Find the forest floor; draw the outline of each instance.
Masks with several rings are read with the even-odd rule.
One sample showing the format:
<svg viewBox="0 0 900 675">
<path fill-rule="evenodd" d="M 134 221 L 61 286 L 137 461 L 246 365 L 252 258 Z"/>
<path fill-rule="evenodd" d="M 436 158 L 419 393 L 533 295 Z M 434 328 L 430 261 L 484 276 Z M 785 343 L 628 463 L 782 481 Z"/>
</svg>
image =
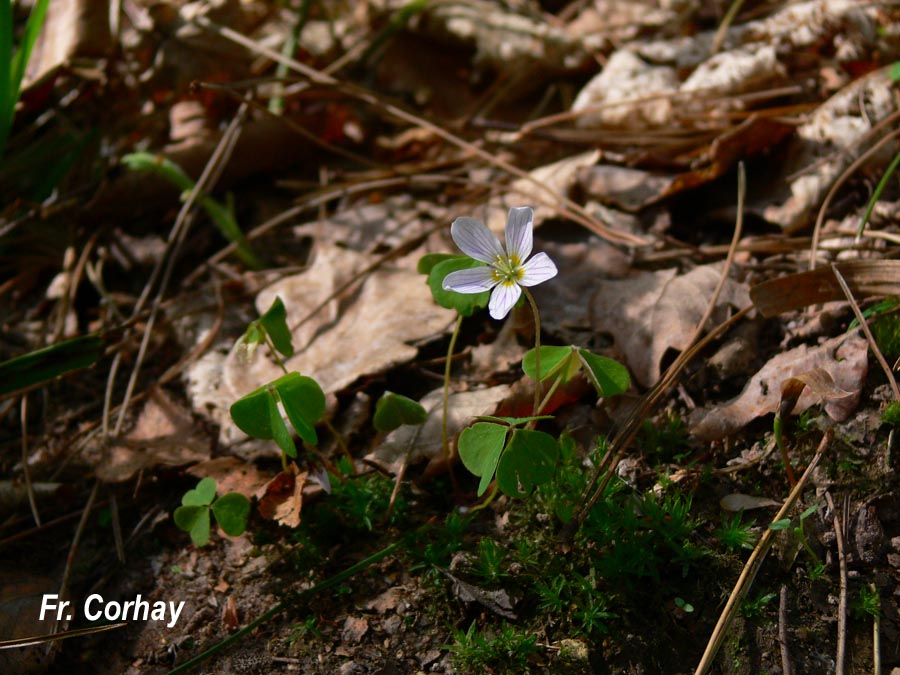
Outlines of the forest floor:
<svg viewBox="0 0 900 675">
<path fill-rule="evenodd" d="M 53 1 L 29 59 L 0 177 L 0 641 L 81 629 L 88 633 L 0 652 L 0 672 L 121 674 L 694 673 L 896 673 L 900 667 L 900 395 L 891 366 L 900 358 L 900 194 L 894 163 L 900 155 L 900 14 L 895 6 L 832 0 L 739 3 L 638 0 L 369 2 L 242 0 Z M 458 251 L 450 226 L 458 218 L 481 220 L 501 238 L 510 208 L 533 206 L 534 251 L 549 255 L 559 274 L 530 288 L 541 322 L 525 299 L 498 320 L 488 313 L 487 298 L 444 290 L 435 263 Z M 200 495 L 204 478 L 251 509 L 238 535 Z M 207 543 L 173 514 L 183 504 L 213 521 Z M 74 609 L 58 623 L 40 611 L 57 594 Z M 25 39 L 30 2 L 12 13 L 15 45 Z M 282 373 L 306 385 L 297 420 Z M 138 598 L 151 604 L 147 616 L 119 613 Z M 543 366 L 537 399 L 533 356 L 537 337 Z M 286 318 L 259 321 L 280 297 Z M 247 419 L 231 408 L 239 399 L 257 407 Z M 396 404 L 396 424 L 375 412 Z"/>
</svg>

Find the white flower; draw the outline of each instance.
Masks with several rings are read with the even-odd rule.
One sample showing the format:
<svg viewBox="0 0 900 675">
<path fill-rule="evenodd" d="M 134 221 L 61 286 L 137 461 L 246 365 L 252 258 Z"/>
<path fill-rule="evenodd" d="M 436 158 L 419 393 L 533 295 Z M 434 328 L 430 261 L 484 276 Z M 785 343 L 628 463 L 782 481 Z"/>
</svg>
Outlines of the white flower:
<svg viewBox="0 0 900 675">
<path fill-rule="evenodd" d="M 489 304 L 490 315 L 495 319 L 503 319 L 520 298 L 522 286 L 530 287 L 551 279 L 557 274 L 557 268 L 551 259 L 541 251 L 528 260 L 532 250 L 533 209 L 529 207 L 515 207 L 510 210 L 505 229 L 506 250 L 495 236 L 482 222 L 466 217 L 457 218 L 451 225 L 451 236 L 459 248 L 468 256 L 488 265 L 452 272 L 445 277 L 442 284 L 443 289 L 462 293 L 475 294 L 493 289 Z"/>
</svg>

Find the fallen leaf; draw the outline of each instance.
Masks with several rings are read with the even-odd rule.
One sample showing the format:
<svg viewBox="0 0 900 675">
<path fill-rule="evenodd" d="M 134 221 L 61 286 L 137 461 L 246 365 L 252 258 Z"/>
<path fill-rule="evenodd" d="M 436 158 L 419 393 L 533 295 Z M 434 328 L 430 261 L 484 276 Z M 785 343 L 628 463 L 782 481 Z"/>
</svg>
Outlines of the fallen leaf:
<svg viewBox="0 0 900 675">
<path fill-rule="evenodd" d="M 768 498 L 758 497 L 740 493 L 734 493 L 724 496 L 720 501 L 720 506 L 723 510 L 731 512 L 736 512 L 744 510 L 750 510 L 774 506 L 781 506 L 780 502 Z"/>
<path fill-rule="evenodd" d="M 539 227 L 546 219 L 558 216 L 558 208 L 562 205 L 555 203 L 545 204 L 544 200 L 549 198 L 545 190 L 538 188 L 533 181 L 519 178 L 510 185 L 508 190 L 497 199 L 490 201 L 487 224 L 493 231 L 500 232 L 504 230 L 508 212 L 510 208 L 526 205 L 532 205 L 534 209 L 534 227 Z M 598 150 L 593 150 L 564 158 L 553 163 L 535 168 L 528 173 L 531 178 L 550 189 L 556 194 L 565 197 L 571 197 L 571 191 L 578 185 L 577 177 L 580 170 L 595 165 L 603 154 Z"/>
<path fill-rule="evenodd" d="M 650 387 L 659 379 L 662 359 L 668 349 L 685 350 L 706 308 L 721 275 L 721 266 L 717 264 L 698 267 L 681 276 L 673 269 L 649 273 L 641 273 L 629 279 L 598 282 L 591 302 L 593 331 L 611 333 L 618 347 L 625 355 L 627 363 L 641 386 Z M 742 308 L 751 303 L 745 287 L 732 279 L 727 279 L 719 296 L 712 318 L 713 325 L 726 319 L 729 307 Z"/>
<path fill-rule="evenodd" d="M 782 383 L 782 400 L 779 406 L 779 411 L 782 416 L 786 416 L 791 413 L 803 391 L 808 388 L 810 392 L 821 399 L 830 403 L 839 404 L 859 395 L 855 393 L 839 388 L 828 371 L 822 368 L 816 368 L 809 371 L 794 375 Z M 843 419 L 847 417 L 850 411 L 840 412 L 837 416 Z M 856 406 L 854 401 L 850 410 Z"/>
<path fill-rule="evenodd" d="M 258 470 L 253 464 L 234 456 L 224 456 L 201 462 L 189 468 L 187 473 L 201 479 L 207 477 L 216 480 L 217 491 L 219 495 L 231 492 L 239 493 L 251 499 L 271 480 L 270 476 Z"/>
<path fill-rule="evenodd" d="M 856 405 L 867 373 L 868 357 L 868 343 L 864 338 L 855 333 L 832 338 L 818 347 L 801 346 L 775 356 L 752 377 L 739 395 L 727 402 L 708 408 L 695 410 L 690 419 L 690 432 L 704 441 L 719 440 L 739 430 L 755 418 L 777 412 L 781 400 L 781 386 L 788 378 L 820 368 L 829 373 L 838 388 L 854 393 L 838 401 L 826 402 L 825 411 L 838 422 L 845 418 Z M 797 414 L 823 401 L 823 397 L 807 387 L 793 410 Z"/>
<path fill-rule="evenodd" d="M 259 499 L 259 512 L 264 518 L 275 521 L 290 528 L 296 528 L 301 523 L 301 512 L 303 501 L 303 489 L 308 473 L 299 471 L 296 465 L 291 463 L 286 471 L 281 472 L 274 478 L 256 495 Z"/>
<path fill-rule="evenodd" d="M 129 479 L 139 471 L 161 465 L 174 466 L 190 464 L 209 459 L 210 453 L 210 443 L 198 433 L 195 423 L 188 411 L 172 401 L 162 389 L 156 387 L 150 390 L 149 399 L 142 409 L 135 427 L 123 438 L 114 440 L 103 457 L 97 459 L 96 473 L 99 478 L 107 482 L 121 482 Z"/>
<path fill-rule="evenodd" d="M 379 614 L 384 614 L 388 612 L 395 613 L 405 600 L 408 591 L 402 587 L 396 586 L 388 589 L 372 600 L 367 603 L 364 607 L 369 610 L 377 612 Z"/>
<path fill-rule="evenodd" d="M 775 195 L 778 202 L 762 209 L 762 215 L 768 221 L 779 224 L 789 233 L 807 227 L 834 181 L 865 148 L 863 141 L 875 126 L 897 111 L 898 105 L 890 76 L 890 65 L 850 83 L 816 109 L 809 121 L 799 127 L 788 149 L 788 159 L 772 180 L 772 185 L 778 189 Z M 873 172 L 887 164 L 898 150 L 897 141 L 889 144 L 868 162 L 868 166 Z M 865 101 L 864 109 L 860 109 L 860 101 Z M 789 192 L 780 187 L 786 184 Z M 788 182 L 788 176 L 795 176 Z"/>
<path fill-rule="evenodd" d="M 240 626 L 240 621 L 238 615 L 236 606 L 233 597 L 229 595 L 226 598 L 222 608 L 222 622 L 228 632 Z"/>
<path fill-rule="evenodd" d="M 303 273 L 283 279 L 261 293 L 256 305 L 264 310 L 276 294 L 284 301 L 297 353 L 285 363 L 288 370 L 296 370 L 317 380 L 326 393 L 335 393 L 362 376 L 380 372 L 415 357 L 417 349 L 411 344 L 440 333 L 452 322 L 452 313 L 436 305 L 422 277 L 415 267 L 421 251 L 384 265 L 362 279 L 360 288 L 349 297 L 329 300 L 326 309 L 298 328 L 294 327 L 359 270 L 371 262 L 369 258 L 346 250 L 335 248 L 319 252 L 313 266 Z M 237 363 L 232 357 L 226 365 L 224 382 L 239 396 L 277 377 L 282 372 L 276 364 L 263 357 L 248 365 Z"/>
<path fill-rule="evenodd" d="M 830 301 L 844 301 L 846 297 L 830 266 L 776 278 L 751 287 L 750 296 L 757 309 L 766 317 L 773 317 L 781 313 L 801 309 L 810 305 L 823 304 Z M 900 295 L 900 260 L 856 260 L 839 263 L 835 265 L 843 276 L 854 297 L 859 300 L 872 295 Z"/>
<path fill-rule="evenodd" d="M 369 626 L 367 620 L 363 617 L 358 617 L 348 616 L 345 621 L 342 632 L 341 637 L 344 643 L 354 644 L 359 643 L 362 638 L 368 630 Z"/>
</svg>

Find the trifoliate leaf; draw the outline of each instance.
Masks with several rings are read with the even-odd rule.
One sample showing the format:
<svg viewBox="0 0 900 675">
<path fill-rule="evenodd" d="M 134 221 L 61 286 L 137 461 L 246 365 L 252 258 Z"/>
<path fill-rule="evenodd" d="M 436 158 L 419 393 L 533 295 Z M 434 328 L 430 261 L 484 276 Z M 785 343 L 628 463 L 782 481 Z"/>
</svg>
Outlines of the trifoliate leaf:
<svg viewBox="0 0 900 675">
<path fill-rule="evenodd" d="M 479 422 L 463 430 L 459 438 L 458 447 L 460 457 L 465 467 L 473 474 L 481 477 L 478 490 L 478 497 L 484 493 L 492 480 L 503 450 L 508 428 L 497 424 Z"/>
<path fill-rule="evenodd" d="M 245 531 L 248 517 L 250 512 L 250 502 L 246 496 L 234 492 L 221 496 L 211 507 L 218 523 L 224 532 L 231 536 L 238 536 Z"/>
<path fill-rule="evenodd" d="M 624 365 L 612 359 L 594 354 L 587 350 L 579 349 L 578 354 L 583 365 L 585 374 L 592 383 L 600 396 L 606 398 L 620 394 L 626 391 L 630 385 L 630 376 Z"/>
<path fill-rule="evenodd" d="M 268 385 L 259 388 L 242 397 L 233 403 L 230 409 L 230 415 L 237 426 L 251 437 L 266 440 L 274 438 L 271 420 L 273 415 L 278 415 L 277 402 L 273 391 L 268 390 Z"/>
<path fill-rule="evenodd" d="M 559 446 L 557 440 L 548 434 L 539 431 L 516 429 L 497 466 L 497 479 L 500 489 L 510 497 L 524 497 L 529 495 L 535 486 L 549 481 L 553 476 L 559 455 Z"/>
<path fill-rule="evenodd" d="M 174 511 L 173 518 L 176 524 L 180 529 L 189 533 L 193 542 L 198 546 L 203 546 L 208 542 L 210 529 L 209 510 L 209 506 L 180 506 Z"/>
<path fill-rule="evenodd" d="M 387 391 L 378 400 L 373 420 L 374 425 L 377 431 L 384 433 L 392 431 L 403 425 L 416 425 L 421 424 L 427 419 L 427 410 L 416 401 L 402 395 Z"/>
<path fill-rule="evenodd" d="M 279 396 L 286 413 L 294 428 L 303 440 L 312 445 L 316 445 L 318 441 L 315 426 L 321 419 L 324 413 L 326 404 L 324 392 L 316 381 L 309 377 L 293 372 L 283 376 L 272 383 Z"/>
<path fill-rule="evenodd" d="M 216 480 L 207 477 L 199 481 L 196 488 L 189 490 L 183 495 L 182 504 L 186 506 L 207 506 L 212 503 L 216 493 Z"/>
<path fill-rule="evenodd" d="M 432 268 L 428 277 L 428 283 L 434 299 L 440 306 L 457 311 L 462 316 L 470 316 L 478 309 L 486 307 L 489 301 L 490 291 L 474 294 L 465 294 L 442 289 L 442 284 L 445 277 L 451 272 L 480 266 L 483 264 L 466 256 L 454 256 L 448 259 L 436 263 Z"/>
<path fill-rule="evenodd" d="M 280 297 L 276 296 L 271 306 L 259 319 L 259 323 L 269 336 L 276 350 L 284 356 L 290 358 L 294 353 L 291 333 L 286 321 L 286 310 Z"/>
<path fill-rule="evenodd" d="M 540 375 L 541 382 L 557 375 L 561 376 L 563 384 L 570 379 L 578 370 L 580 366 L 576 354 L 576 348 L 569 346 L 541 346 L 540 351 Z M 523 370 L 531 379 L 536 379 L 536 355 L 535 350 L 531 349 L 523 356 Z"/>
<path fill-rule="evenodd" d="M 422 256 L 417 263 L 417 272 L 420 274 L 428 275 L 436 264 L 445 260 L 459 258 L 459 255 L 440 253 L 429 253 Z"/>
</svg>

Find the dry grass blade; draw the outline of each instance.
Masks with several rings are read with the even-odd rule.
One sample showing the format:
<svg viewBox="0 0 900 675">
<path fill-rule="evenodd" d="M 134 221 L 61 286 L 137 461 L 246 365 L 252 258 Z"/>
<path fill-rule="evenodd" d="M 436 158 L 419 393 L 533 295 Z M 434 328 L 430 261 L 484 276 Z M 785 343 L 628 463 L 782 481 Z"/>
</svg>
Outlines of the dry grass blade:
<svg viewBox="0 0 900 675">
<path fill-rule="evenodd" d="M 844 299 L 845 295 L 831 268 L 822 268 L 806 272 L 789 275 L 761 283 L 750 288 L 750 296 L 754 304 L 764 317 L 770 318 L 782 313 L 802 309 L 808 306 Z M 837 264 L 833 267 L 838 270 L 854 296 L 887 295 L 900 295 L 900 261 L 888 260 L 861 260 Z"/>
<path fill-rule="evenodd" d="M 891 386 L 892 391 L 896 400 L 900 403 L 900 391 L 892 370 L 883 355 L 868 325 L 868 323 L 841 273 L 836 266 L 832 266 L 832 271 L 841 288 L 842 292 L 848 301 L 869 343 L 870 347 L 879 363 L 884 371 Z"/>
<path fill-rule="evenodd" d="M 129 622 L 119 622 L 117 623 L 79 629 L 52 634 L 9 640 L 0 641 L 0 650 L 26 647 L 63 639 L 75 637 L 82 637 L 88 635 L 107 631 L 126 626 Z"/>
<path fill-rule="evenodd" d="M 740 602 L 746 595 L 770 548 L 776 533 L 773 529 L 767 528 L 748 559 L 724 608 L 714 629 L 700 662 L 695 671 L 695 675 L 705 675 L 709 670 L 725 637 L 727 631 L 739 607 Z M 813 471 L 818 464 L 833 437 L 833 431 L 829 428 L 822 439 L 814 457 L 779 511 L 773 519 L 772 523 L 785 519 L 795 504 Z"/>
<path fill-rule="evenodd" d="M 845 666 L 847 628 L 847 585 L 848 579 L 847 562 L 845 550 L 845 531 L 830 493 L 826 491 L 825 495 L 828 506 L 833 515 L 833 527 L 836 538 L 836 544 L 838 556 L 840 577 L 837 636 L 835 675 L 844 675 Z"/>
</svg>

